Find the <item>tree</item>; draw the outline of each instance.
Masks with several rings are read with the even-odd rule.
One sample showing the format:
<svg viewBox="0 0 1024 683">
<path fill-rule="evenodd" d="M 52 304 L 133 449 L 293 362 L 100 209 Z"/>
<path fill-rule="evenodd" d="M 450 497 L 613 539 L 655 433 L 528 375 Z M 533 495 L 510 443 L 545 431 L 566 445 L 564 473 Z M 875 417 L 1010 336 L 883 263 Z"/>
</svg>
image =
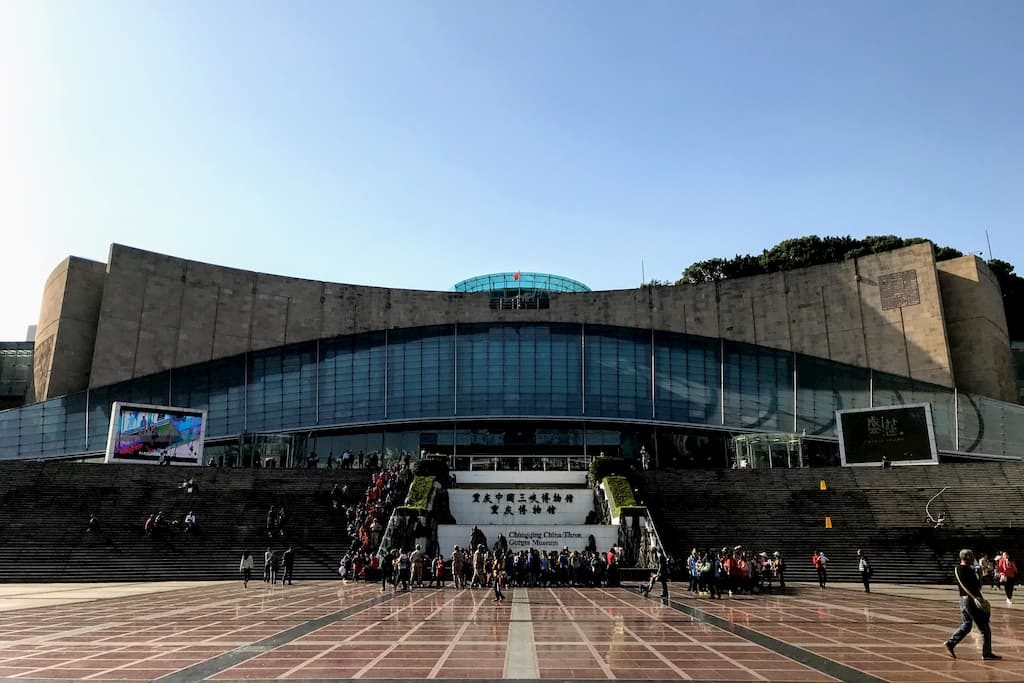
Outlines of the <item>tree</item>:
<svg viewBox="0 0 1024 683">
<path fill-rule="evenodd" d="M 760 256 L 737 255 L 730 259 L 714 258 L 693 263 L 685 269 L 676 284 L 694 284 L 767 273 L 771 273 L 846 260 L 884 252 L 930 241 L 920 237 L 904 238 L 894 235 L 875 235 L 859 239 L 848 236 L 829 236 L 822 238 L 815 235 L 787 239 L 763 251 Z M 1014 273 L 1014 266 L 1004 261 L 993 259 L 988 262 L 1001 286 L 1010 339 L 1024 341 L 1024 279 Z M 947 246 L 933 245 L 936 260 L 940 261 L 963 256 L 961 251 Z"/>
<path fill-rule="evenodd" d="M 731 259 L 714 258 L 696 262 L 686 268 L 676 284 L 709 282 L 764 273 L 772 273 L 828 263 L 837 263 L 845 260 L 883 252 L 929 241 L 923 238 L 904 238 L 894 235 L 869 236 L 859 239 L 848 236 L 829 236 L 822 238 L 816 235 L 787 239 L 762 252 L 761 256 L 737 255 Z M 949 247 L 934 245 L 936 260 L 944 260 L 964 255 L 960 251 Z"/>
<path fill-rule="evenodd" d="M 1009 335 L 1011 340 L 1024 340 L 1024 279 L 1015 273 L 1013 264 L 998 259 L 991 259 L 987 264 L 993 272 L 1001 288 Z"/>
</svg>

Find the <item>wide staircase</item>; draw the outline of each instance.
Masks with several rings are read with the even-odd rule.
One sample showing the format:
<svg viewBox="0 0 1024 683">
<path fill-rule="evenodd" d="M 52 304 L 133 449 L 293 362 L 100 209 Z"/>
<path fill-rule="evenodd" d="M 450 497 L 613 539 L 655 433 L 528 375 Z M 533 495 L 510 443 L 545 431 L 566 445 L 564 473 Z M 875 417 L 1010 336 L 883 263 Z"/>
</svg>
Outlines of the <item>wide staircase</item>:
<svg viewBox="0 0 1024 683">
<path fill-rule="evenodd" d="M 9 582 L 56 581 L 128 581 L 237 578 L 239 560 L 245 548 L 254 554 L 255 574 L 261 575 L 264 551 L 269 547 L 278 552 L 293 546 L 295 553 L 295 576 L 297 580 L 336 577 L 339 558 L 350 545 L 342 512 L 333 508 L 330 493 L 335 484 L 348 485 L 349 494 L 341 499 L 341 505 L 360 501 L 369 480 L 368 470 L 254 470 L 49 462 L 0 464 L 0 581 Z M 285 532 L 268 538 L 266 523 L 269 506 L 286 508 Z M 143 527 L 148 515 L 158 512 L 178 524 L 146 535 Z M 198 527 L 187 534 L 180 524 L 189 510 L 197 515 Z M 190 494 L 179 485 L 193 475 L 198 487 Z M 87 531 L 90 516 L 95 514 L 99 523 L 95 530 Z"/>
<path fill-rule="evenodd" d="M 872 562 L 875 581 L 944 583 L 950 581 L 960 548 L 969 547 L 978 553 L 1008 550 L 1015 558 L 1024 547 L 1024 464 L 996 463 L 880 468 L 838 468 L 739 470 L 664 470 L 636 473 L 634 477 L 673 556 L 684 557 L 693 548 L 731 548 L 738 545 L 755 552 L 781 552 L 787 560 L 788 574 L 792 580 L 812 580 L 817 575 L 810 561 L 813 551 L 821 549 L 830 559 L 829 580 L 859 581 L 856 551 L 863 548 Z M 944 524 L 936 529 L 933 521 L 942 515 Z"/>
</svg>

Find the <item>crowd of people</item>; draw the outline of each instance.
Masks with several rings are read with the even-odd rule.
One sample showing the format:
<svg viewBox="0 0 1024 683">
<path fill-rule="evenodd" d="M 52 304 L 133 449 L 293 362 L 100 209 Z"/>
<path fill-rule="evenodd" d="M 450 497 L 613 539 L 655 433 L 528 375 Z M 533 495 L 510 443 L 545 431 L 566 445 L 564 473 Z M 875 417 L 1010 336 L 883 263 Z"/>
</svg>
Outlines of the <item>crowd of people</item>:
<svg viewBox="0 0 1024 683">
<path fill-rule="evenodd" d="M 179 530 L 189 533 L 198 529 L 198 518 L 194 511 L 189 510 L 182 520 L 173 519 L 162 511 L 149 515 L 143 524 L 143 531 L 148 536 L 153 536 L 165 530 Z M 98 526 L 98 521 L 94 514 L 90 519 L 88 531 L 94 531 Z"/>
<path fill-rule="evenodd" d="M 337 485 L 332 489 L 331 496 L 332 506 L 336 509 L 342 508 L 343 519 L 348 536 L 352 539 L 352 551 L 368 553 L 378 549 L 393 509 L 404 500 L 405 493 L 412 478 L 412 474 L 407 464 L 397 463 L 373 474 L 363 497 L 357 504 L 342 506 L 345 495 Z"/>
<path fill-rule="evenodd" d="M 1007 606 L 1012 606 L 1013 595 L 1016 583 L 1017 567 L 1007 551 L 994 553 L 994 560 L 989 558 L 986 553 L 981 553 L 980 557 L 973 560 L 972 565 L 982 584 L 996 590 L 1004 590 Z"/>
<path fill-rule="evenodd" d="M 264 559 L 263 581 L 275 586 L 280 579 L 281 585 L 293 585 L 295 554 L 294 549 L 289 546 L 286 550 L 276 551 L 269 547 L 265 550 Z M 255 562 L 253 556 L 249 550 L 245 550 L 240 561 L 239 570 L 243 577 L 243 587 L 246 589 L 251 578 Z"/>
<path fill-rule="evenodd" d="M 720 598 L 724 594 L 732 595 L 744 593 L 755 594 L 773 591 L 776 582 L 780 590 L 785 590 L 786 562 L 779 551 L 769 556 L 767 552 L 756 553 L 736 546 L 732 548 L 724 547 L 719 550 L 711 549 L 700 550 L 695 547 L 686 559 L 681 571 L 688 581 L 688 591 L 711 598 Z M 662 575 L 664 571 L 660 568 L 652 574 Z M 660 561 L 667 563 L 667 558 Z M 650 587 L 645 591 L 650 592 Z"/>
<path fill-rule="evenodd" d="M 339 571 L 344 578 L 370 580 L 377 576 L 381 582 L 381 593 L 389 589 L 406 591 L 419 587 L 445 587 L 448 581 L 456 588 L 495 589 L 497 602 L 502 599 L 498 595 L 503 587 L 618 586 L 620 549 L 613 548 L 606 552 L 599 552 L 593 549 L 571 550 L 566 546 L 560 551 L 545 551 L 534 548 L 513 550 L 499 544 L 492 550 L 479 543 L 474 550 L 455 546 L 447 558 L 442 554 L 431 557 L 418 544 L 412 551 L 396 549 L 380 557 L 358 553 L 344 555 Z"/>
</svg>

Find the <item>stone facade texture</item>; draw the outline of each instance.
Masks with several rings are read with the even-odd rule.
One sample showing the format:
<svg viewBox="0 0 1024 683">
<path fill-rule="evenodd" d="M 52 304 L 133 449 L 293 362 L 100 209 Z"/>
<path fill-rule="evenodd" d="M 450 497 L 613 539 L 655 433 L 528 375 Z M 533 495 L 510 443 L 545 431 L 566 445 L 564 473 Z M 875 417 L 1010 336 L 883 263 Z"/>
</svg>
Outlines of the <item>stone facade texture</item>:
<svg viewBox="0 0 1024 683">
<path fill-rule="evenodd" d="M 43 400 L 83 389 L 88 386 L 107 267 L 104 263 L 69 256 L 57 266 L 48 278 L 44 288 L 38 324 L 36 328 L 33 367 L 33 389 L 27 399 Z"/>
<path fill-rule="evenodd" d="M 926 243 L 841 263 L 706 284 L 550 295 L 550 308 L 537 310 L 493 310 L 488 294 L 392 289 L 305 280 L 211 265 L 113 244 L 107 265 L 71 258 L 60 265 L 47 283 L 36 342 L 51 340 L 46 360 L 37 361 L 35 377 L 38 400 L 79 389 L 101 386 L 177 367 L 286 344 L 360 332 L 444 324 L 511 321 L 601 324 L 681 332 L 783 349 L 948 386 L 958 386 L 994 398 L 1013 400 L 1009 345 L 998 286 L 984 264 L 971 257 L 936 264 L 932 246 Z"/>
</svg>

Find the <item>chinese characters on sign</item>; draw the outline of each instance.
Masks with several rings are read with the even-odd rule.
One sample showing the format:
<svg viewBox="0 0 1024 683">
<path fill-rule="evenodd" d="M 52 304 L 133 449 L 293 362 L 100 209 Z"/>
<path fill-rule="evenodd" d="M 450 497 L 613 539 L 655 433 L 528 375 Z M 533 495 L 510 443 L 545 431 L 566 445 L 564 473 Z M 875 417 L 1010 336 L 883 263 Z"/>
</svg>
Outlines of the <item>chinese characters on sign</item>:
<svg viewBox="0 0 1024 683">
<path fill-rule="evenodd" d="M 524 516 L 548 514 L 556 515 L 559 503 L 572 504 L 574 500 L 574 494 L 550 493 L 546 492 L 542 494 L 522 492 L 509 491 L 503 492 L 473 493 L 472 498 L 472 503 L 488 506 L 491 515 L 513 515 Z"/>
<path fill-rule="evenodd" d="M 868 418 L 867 423 L 867 430 L 870 435 L 874 436 L 897 437 L 902 435 L 899 429 L 896 417 L 873 416 Z"/>
<path fill-rule="evenodd" d="M 920 304 L 920 292 L 916 270 L 909 270 L 879 276 L 878 281 L 882 310 L 887 310 Z"/>
</svg>

